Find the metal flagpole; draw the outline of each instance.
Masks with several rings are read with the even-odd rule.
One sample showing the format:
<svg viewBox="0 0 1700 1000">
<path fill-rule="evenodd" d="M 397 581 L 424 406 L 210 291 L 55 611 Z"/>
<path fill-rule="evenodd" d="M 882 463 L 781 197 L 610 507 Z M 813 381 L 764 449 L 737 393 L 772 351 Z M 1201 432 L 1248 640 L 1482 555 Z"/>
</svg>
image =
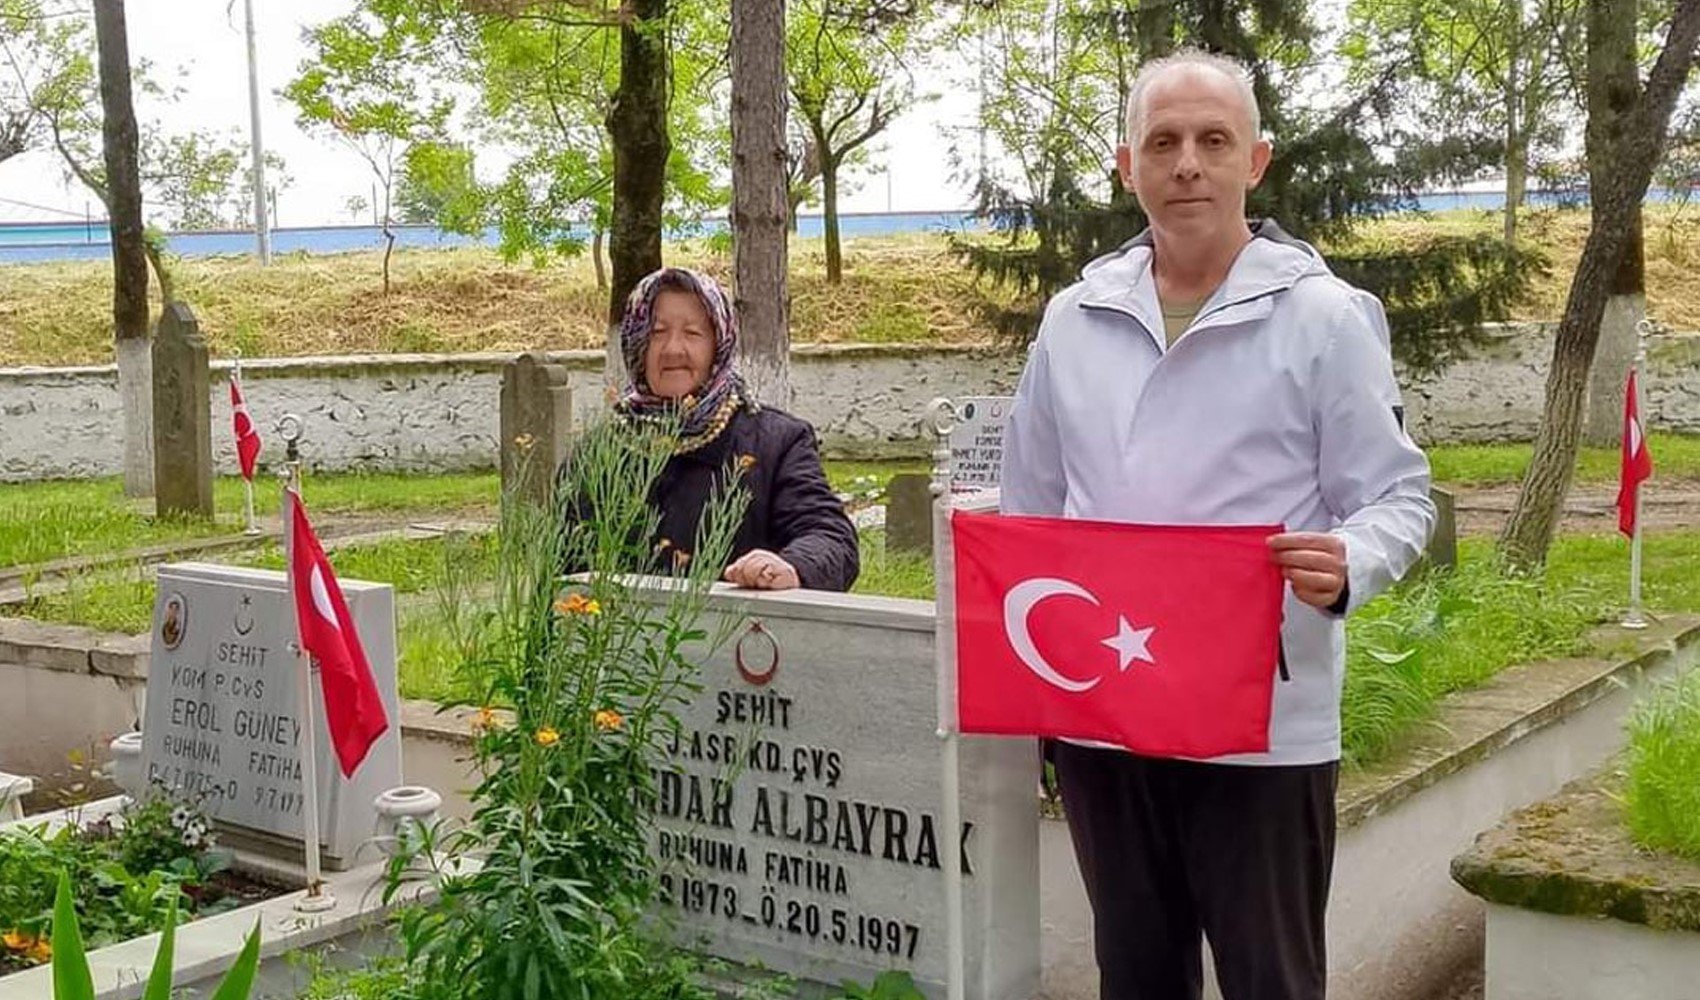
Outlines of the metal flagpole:
<svg viewBox="0 0 1700 1000">
<path fill-rule="evenodd" d="M 955 645 L 954 558 L 950 529 L 950 457 L 949 434 L 956 420 L 955 407 L 949 399 L 939 398 L 928 404 L 928 421 L 935 436 L 931 485 L 936 592 L 936 626 L 935 637 L 937 692 L 938 736 L 942 742 L 941 771 L 947 950 L 947 1000 L 965 1000 L 965 944 L 964 940 L 962 830 L 959 770 L 960 741 L 957 723 Z"/>
<path fill-rule="evenodd" d="M 253 480 L 244 474 L 244 514 L 245 522 L 244 535 L 257 535 L 261 532 L 256 523 L 254 504 Z M 233 377 L 240 389 L 241 383 L 240 351 L 238 348 L 233 355 Z M 246 396 L 243 392 L 243 408 L 247 410 Z M 252 412 L 248 411 L 250 426 L 252 426 Z M 241 443 L 237 441 L 238 449 Z"/>
<path fill-rule="evenodd" d="M 252 0 L 245 0 L 246 32 L 250 102 L 253 204 L 259 263 L 267 266 L 271 261 L 271 244 L 266 203 L 266 191 L 263 144 L 261 132 L 261 103 L 257 67 L 255 19 Z"/>
<path fill-rule="evenodd" d="M 336 899 L 323 888 L 320 853 L 321 838 L 317 780 L 316 729 L 313 708 L 312 658 L 302 645 L 298 630 L 297 639 L 291 645 L 296 657 L 301 734 L 299 747 L 302 772 L 302 803 L 307 891 L 293 906 L 297 911 L 308 913 L 322 912 L 336 907 Z M 299 501 L 300 479 L 300 461 L 298 445 L 302 424 L 300 418 L 287 413 L 278 421 L 277 430 L 286 444 L 286 483 L 283 493 L 282 514 L 287 576 L 292 607 L 294 593 L 294 504 Z"/>
<path fill-rule="evenodd" d="M 1631 538 L 1631 559 L 1629 589 L 1629 606 L 1621 625 L 1627 629 L 1644 629 L 1649 626 L 1643 612 L 1641 596 L 1643 484 L 1638 483 L 1635 491 L 1634 504 L 1634 527 Z M 1652 324 L 1643 318 L 1637 325 L 1637 349 L 1633 370 L 1636 374 L 1634 407 L 1639 428 L 1641 447 L 1646 448 L 1646 423 L 1642 402 L 1640 372 L 1645 368 L 1646 340 Z"/>
</svg>

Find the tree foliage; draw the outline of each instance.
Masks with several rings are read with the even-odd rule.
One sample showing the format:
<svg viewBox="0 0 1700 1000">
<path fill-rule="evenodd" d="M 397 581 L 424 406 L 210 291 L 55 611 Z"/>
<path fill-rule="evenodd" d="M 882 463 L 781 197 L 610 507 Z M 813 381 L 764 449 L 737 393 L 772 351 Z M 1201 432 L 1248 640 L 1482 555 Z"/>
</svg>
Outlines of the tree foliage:
<svg viewBox="0 0 1700 1000">
<path fill-rule="evenodd" d="M 1243 0 L 1008 0 L 971 22 L 971 34 L 983 34 L 992 62 L 981 123 L 1015 169 L 1002 171 L 989 159 L 978 184 L 979 211 L 1003 235 L 994 241 L 958 240 L 957 250 L 979 274 L 1017 287 L 1022 299 L 989 315 L 999 333 L 1019 343 L 1032 335 L 1045 298 L 1077 277 L 1083 264 L 1138 232 L 1146 224 L 1135 200 L 1107 170 L 1124 127 L 1122 101 L 1141 62 L 1186 45 L 1227 54 L 1247 63 L 1276 157 L 1247 204 L 1249 215 L 1273 217 L 1298 237 L 1326 245 L 1337 271 L 1381 296 L 1388 308 L 1396 356 L 1417 371 L 1432 371 L 1468 347 L 1485 319 L 1497 318 L 1522 291 L 1539 260 L 1531 252 L 1487 241 L 1436 240 L 1414 252 L 1377 247 L 1354 240 L 1357 222 L 1413 203 L 1415 191 L 1439 178 L 1470 176 L 1493 157 L 1493 143 L 1480 135 L 1436 135 L 1397 113 L 1398 75 L 1390 70 L 1355 83 L 1347 99 L 1334 99 L 1315 84 L 1321 59 L 1306 4 Z"/>
<path fill-rule="evenodd" d="M 360 0 L 352 13 L 309 30 L 314 50 L 287 91 L 305 116 L 326 117 L 315 95 L 370 90 L 384 113 L 370 123 L 395 136 L 394 181 L 406 177 L 413 212 L 420 213 L 427 190 L 448 210 L 439 220 L 448 229 L 469 233 L 495 226 L 501 251 L 509 260 L 578 254 L 589 232 L 604 232 L 612 225 L 613 151 L 608 122 L 621 74 L 620 5 L 607 0 L 578 3 L 412 0 Z M 724 160 L 727 129 L 719 100 L 724 97 L 725 2 L 676 5 L 658 27 L 671 52 L 667 118 L 673 149 L 667 160 L 668 222 L 683 223 L 725 202 L 726 192 L 709 167 Z M 475 147 L 496 153 L 502 167 L 486 183 L 466 154 Z"/>
<path fill-rule="evenodd" d="M 0 160 L 29 150 L 55 151 L 67 174 L 106 204 L 109 198 L 102 148 L 102 116 L 96 69 L 93 24 L 88 5 L 67 0 L 0 0 Z M 183 132 L 167 131 L 156 117 L 142 116 L 138 122 L 140 169 L 148 224 L 161 228 L 249 228 L 252 178 L 246 167 L 248 146 L 244 137 L 202 129 Z M 163 85 L 154 66 L 142 59 L 132 67 L 132 87 L 142 101 L 167 106 L 181 99 L 181 90 Z M 289 185 L 281 156 L 267 154 L 276 187 Z"/>
<path fill-rule="evenodd" d="M 811 174 L 820 180 L 825 219 L 826 273 L 830 284 L 842 280 L 842 260 L 838 205 L 842 169 L 867 153 L 869 144 L 919 98 L 911 67 L 931 36 L 929 12 L 916 3 L 905 15 L 828 0 L 788 0 L 786 69 L 797 135 L 792 144 L 794 184 L 803 185 Z M 793 190 L 794 205 L 806 196 Z"/>
<path fill-rule="evenodd" d="M 1508 241 L 1514 238 L 1517 207 L 1523 203 L 1528 177 L 1551 165 L 1561 153 L 1566 134 L 1579 118 L 1584 0 L 1355 0 L 1348 7 L 1349 30 L 1341 48 L 1357 76 L 1376 75 L 1391 65 L 1399 73 L 1401 113 L 1442 134 L 1477 133 L 1497 147 L 1493 163 L 1505 172 Z"/>
</svg>

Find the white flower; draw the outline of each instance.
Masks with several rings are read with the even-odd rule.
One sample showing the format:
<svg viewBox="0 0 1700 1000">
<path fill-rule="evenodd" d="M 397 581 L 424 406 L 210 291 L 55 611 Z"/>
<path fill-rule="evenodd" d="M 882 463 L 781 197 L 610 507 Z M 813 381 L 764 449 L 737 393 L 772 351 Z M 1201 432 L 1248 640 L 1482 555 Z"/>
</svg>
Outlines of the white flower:
<svg viewBox="0 0 1700 1000">
<path fill-rule="evenodd" d="M 186 828 L 194 817 L 192 811 L 186 806 L 179 805 L 172 811 L 170 820 L 173 827 L 182 830 Z"/>
</svg>

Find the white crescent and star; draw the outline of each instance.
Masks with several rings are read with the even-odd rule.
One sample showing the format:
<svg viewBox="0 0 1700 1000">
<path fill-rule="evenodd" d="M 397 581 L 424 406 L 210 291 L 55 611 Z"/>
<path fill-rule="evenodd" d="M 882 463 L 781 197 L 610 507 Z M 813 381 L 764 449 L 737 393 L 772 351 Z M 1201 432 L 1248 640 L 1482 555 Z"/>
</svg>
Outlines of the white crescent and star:
<svg viewBox="0 0 1700 1000">
<path fill-rule="evenodd" d="M 334 628 L 340 630 L 335 613 L 324 579 L 323 572 L 317 564 L 312 567 L 309 583 L 309 589 L 315 610 Z"/>
<path fill-rule="evenodd" d="M 1059 578 L 1039 577 L 1026 580 L 1009 589 L 1004 598 L 1004 625 L 1010 645 L 1024 665 L 1042 680 L 1062 690 L 1077 694 L 1089 691 L 1102 680 L 1101 676 L 1085 680 L 1068 677 L 1055 669 L 1037 648 L 1029 629 L 1029 618 L 1033 609 L 1041 602 L 1051 597 L 1068 596 L 1083 599 L 1095 606 L 1101 606 L 1098 598 L 1080 585 Z M 1118 671 L 1125 672 L 1134 660 L 1155 664 L 1147 645 L 1156 627 L 1135 629 L 1125 616 L 1117 614 L 1117 633 L 1099 641 L 1118 653 Z"/>
</svg>

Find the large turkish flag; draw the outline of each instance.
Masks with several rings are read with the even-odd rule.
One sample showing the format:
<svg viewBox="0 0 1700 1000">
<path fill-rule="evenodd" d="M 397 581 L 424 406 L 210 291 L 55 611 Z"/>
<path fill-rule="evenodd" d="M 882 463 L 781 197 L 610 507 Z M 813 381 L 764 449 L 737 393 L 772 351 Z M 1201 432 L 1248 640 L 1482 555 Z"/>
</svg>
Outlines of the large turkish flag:
<svg viewBox="0 0 1700 1000">
<path fill-rule="evenodd" d="M 959 727 L 967 733 L 1071 737 L 1109 742 L 1146 755 L 1199 758 L 1267 750 L 1272 691 L 1280 665 L 1280 630 L 1284 581 L 1265 540 L 1280 526 L 1206 527 L 1141 525 L 953 512 Z"/>
</svg>

